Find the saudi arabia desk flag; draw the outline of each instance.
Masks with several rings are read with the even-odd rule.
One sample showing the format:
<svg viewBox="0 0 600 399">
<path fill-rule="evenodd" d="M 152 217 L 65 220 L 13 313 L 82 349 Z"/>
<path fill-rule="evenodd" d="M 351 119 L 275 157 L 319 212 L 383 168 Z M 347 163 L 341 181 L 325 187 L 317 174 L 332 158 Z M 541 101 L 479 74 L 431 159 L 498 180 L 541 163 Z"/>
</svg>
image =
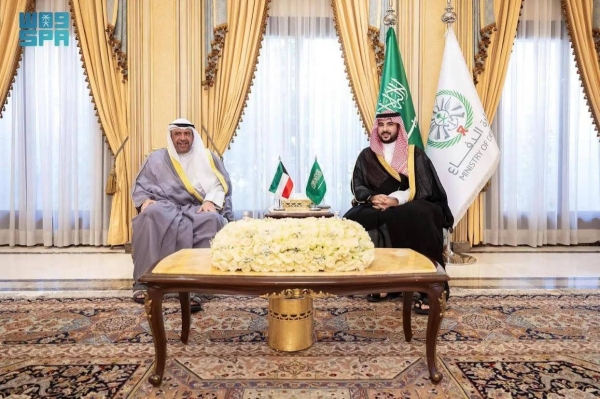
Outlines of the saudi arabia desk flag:
<svg viewBox="0 0 600 399">
<path fill-rule="evenodd" d="M 447 33 L 438 87 L 429 133 L 426 152 L 433 164 L 447 194 L 449 206 L 454 217 L 455 224 L 459 222 L 484 186 L 496 170 L 499 160 L 499 150 L 474 84 L 453 30 L 450 28 Z"/>
<path fill-rule="evenodd" d="M 269 189 L 270 192 L 274 193 L 277 198 L 288 198 L 292 192 L 293 188 L 293 182 L 280 159 L 276 172 Z"/>
<path fill-rule="evenodd" d="M 315 157 L 315 159 L 308 180 L 306 190 L 306 196 L 317 206 L 323 199 L 325 195 L 327 189 L 325 179 L 320 167 Z"/>
<path fill-rule="evenodd" d="M 388 111 L 399 112 L 402 119 L 409 138 L 407 143 L 417 146 L 422 149 L 424 148 L 418 123 L 401 56 L 399 51 L 395 32 L 393 28 L 389 28 L 387 32 L 386 41 L 386 46 L 383 70 L 376 110 L 376 115 Z"/>
</svg>

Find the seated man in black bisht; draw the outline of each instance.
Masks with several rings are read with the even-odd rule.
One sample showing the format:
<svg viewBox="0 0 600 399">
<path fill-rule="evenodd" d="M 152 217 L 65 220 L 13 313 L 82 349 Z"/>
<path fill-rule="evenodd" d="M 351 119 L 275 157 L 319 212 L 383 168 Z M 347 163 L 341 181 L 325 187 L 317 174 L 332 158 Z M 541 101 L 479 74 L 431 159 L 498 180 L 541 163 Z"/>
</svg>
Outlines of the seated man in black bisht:
<svg viewBox="0 0 600 399">
<path fill-rule="evenodd" d="M 445 266 L 443 254 L 443 228 L 451 229 L 453 225 L 453 216 L 448 206 L 446 193 L 430 160 L 422 149 L 408 144 L 408 137 L 400 114 L 393 112 L 377 114 L 370 138 L 370 147 L 364 149 L 359 155 L 353 172 L 352 189 L 354 196 L 353 207 L 343 216 L 361 224 L 367 231 L 388 229 L 385 246 L 396 248 L 410 248 L 428 257 Z M 426 314 L 429 307 L 426 295 L 422 293 L 421 298 L 414 303 L 417 313 Z M 370 294 L 366 299 L 376 302 L 399 296 L 391 292 L 390 294 Z"/>
</svg>

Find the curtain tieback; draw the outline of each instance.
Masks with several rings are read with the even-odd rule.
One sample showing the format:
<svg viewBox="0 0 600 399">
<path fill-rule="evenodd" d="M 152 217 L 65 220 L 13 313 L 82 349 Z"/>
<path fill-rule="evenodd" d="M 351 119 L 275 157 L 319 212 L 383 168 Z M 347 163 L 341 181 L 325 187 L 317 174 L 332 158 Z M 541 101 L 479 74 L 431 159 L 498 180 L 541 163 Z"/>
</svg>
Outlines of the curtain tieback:
<svg viewBox="0 0 600 399">
<path fill-rule="evenodd" d="M 113 195 L 116 191 L 117 185 L 116 166 L 115 168 L 117 158 L 122 151 L 125 145 L 129 138 L 129 136 L 127 136 L 118 149 L 114 156 L 114 160 L 108 178 L 105 190 L 106 195 Z"/>
<path fill-rule="evenodd" d="M 223 159 L 223 156 L 219 151 L 216 146 L 207 130 L 204 126 L 205 125 L 201 125 L 202 130 L 206 135 L 208 140 L 209 140 L 213 147 L 215 152 L 216 152 L 220 159 Z"/>
</svg>

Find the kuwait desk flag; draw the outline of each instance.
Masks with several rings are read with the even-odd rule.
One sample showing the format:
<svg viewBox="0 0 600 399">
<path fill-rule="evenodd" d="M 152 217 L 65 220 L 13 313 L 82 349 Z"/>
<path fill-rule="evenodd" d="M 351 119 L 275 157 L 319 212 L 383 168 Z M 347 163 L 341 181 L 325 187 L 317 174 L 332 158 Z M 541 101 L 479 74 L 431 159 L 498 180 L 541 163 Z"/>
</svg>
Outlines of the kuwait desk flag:
<svg viewBox="0 0 600 399">
<path fill-rule="evenodd" d="M 293 182 L 287 172 L 284 166 L 280 160 L 274 177 L 269 189 L 270 192 L 274 193 L 276 197 L 281 198 L 288 198 L 292 192 L 293 188 Z"/>
</svg>

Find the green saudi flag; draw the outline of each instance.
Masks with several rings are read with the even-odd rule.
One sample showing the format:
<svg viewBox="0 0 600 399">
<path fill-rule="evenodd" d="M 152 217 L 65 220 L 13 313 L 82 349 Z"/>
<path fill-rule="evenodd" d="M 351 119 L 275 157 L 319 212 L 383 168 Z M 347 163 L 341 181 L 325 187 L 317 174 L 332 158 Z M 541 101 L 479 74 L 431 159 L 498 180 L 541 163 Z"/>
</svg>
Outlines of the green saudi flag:
<svg viewBox="0 0 600 399">
<path fill-rule="evenodd" d="M 306 196 L 317 206 L 323 199 L 325 195 L 327 189 L 324 177 L 320 167 L 316 159 L 315 158 L 308 180 L 306 190 Z"/>
<path fill-rule="evenodd" d="M 386 38 L 386 46 L 384 63 L 376 112 L 377 114 L 389 111 L 400 113 L 402 119 L 409 138 L 408 143 L 419 147 L 424 148 L 411 95 L 406 75 L 399 50 L 394 29 L 389 27 Z"/>
</svg>

